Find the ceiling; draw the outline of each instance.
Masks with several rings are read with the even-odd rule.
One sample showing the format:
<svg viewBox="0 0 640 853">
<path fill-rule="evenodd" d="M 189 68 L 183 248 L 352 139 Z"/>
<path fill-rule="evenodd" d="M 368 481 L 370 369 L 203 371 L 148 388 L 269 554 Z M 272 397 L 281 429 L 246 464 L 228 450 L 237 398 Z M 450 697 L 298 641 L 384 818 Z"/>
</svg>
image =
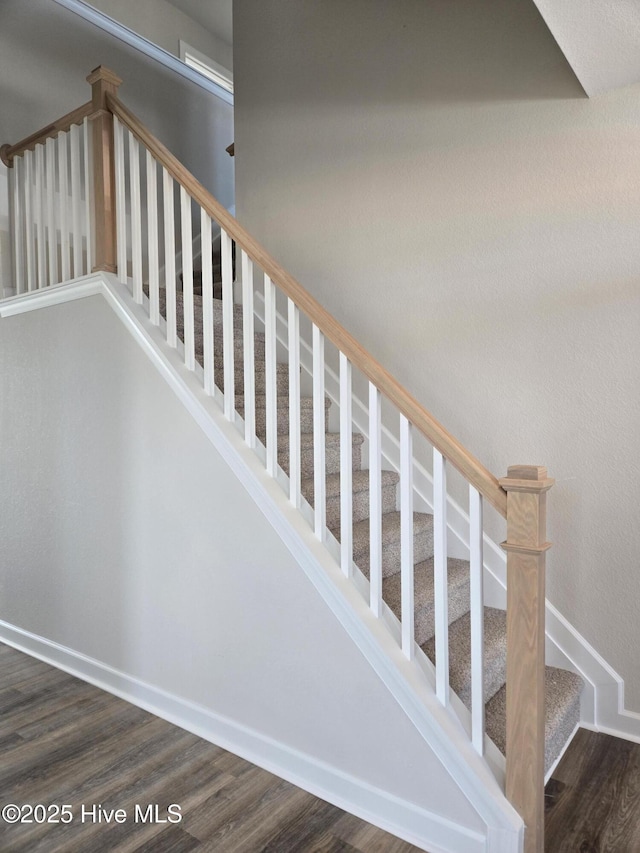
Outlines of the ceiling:
<svg viewBox="0 0 640 853">
<path fill-rule="evenodd" d="M 230 45 L 233 43 L 232 26 L 232 0 L 167 0 L 170 4 L 184 13 L 210 32 L 217 36 Z"/>
<path fill-rule="evenodd" d="M 533 0 L 588 96 L 592 96 L 617 88 L 640 82 L 640 0 Z M 166 0 L 229 44 L 233 43 L 232 28 L 232 0 Z"/>
<path fill-rule="evenodd" d="M 613 89 L 640 82 L 640 0 L 534 0 L 546 23 L 587 94 L 591 97 Z"/>
</svg>

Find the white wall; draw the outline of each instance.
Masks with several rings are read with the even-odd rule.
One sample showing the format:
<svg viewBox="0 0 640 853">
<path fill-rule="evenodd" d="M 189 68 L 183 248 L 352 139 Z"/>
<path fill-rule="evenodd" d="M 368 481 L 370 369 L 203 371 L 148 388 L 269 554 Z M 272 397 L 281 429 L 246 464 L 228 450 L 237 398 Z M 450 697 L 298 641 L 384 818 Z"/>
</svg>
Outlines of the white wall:
<svg viewBox="0 0 640 853">
<path fill-rule="evenodd" d="M 362 656 L 236 478 L 100 296 L 0 320 L 0 471 L 0 619 L 125 673 L 139 684 L 141 696 L 149 684 L 274 742 L 407 803 L 410 812 L 432 811 L 480 835 L 486 828 Z"/>
<path fill-rule="evenodd" d="M 0 143 L 18 141 L 90 99 L 91 93 L 85 78 L 94 67 L 104 65 L 115 71 L 124 81 L 120 89 L 121 99 L 149 128 L 199 179 L 227 208 L 234 203 L 233 162 L 224 149 L 233 141 L 233 109 L 230 105 L 92 25 L 50 0 L 32 0 L 27 4 L 17 0 L 5 0 L 0 6 L 0 69 L 2 73 L 0 121 Z"/>
<path fill-rule="evenodd" d="M 133 3 L 128 0 L 92 0 L 90 5 L 176 56 L 180 57 L 179 41 L 183 40 L 226 68 L 233 70 L 233 46 L 213 32 L 208 31 L 186 14 L 164 0 L 137 0 Z"/>
<path fill-rule="evenodd" d="M 627 709 L 640 711 L 637 602 L 640 597 L 640 561 L 638 449 L 640 434 L 640 86 L 633 86 L 588 101 L 531 0 L 462 0 L 453 4 L 430 0 L 365 0 L 310 2 L 236 0 L 234 16 L 234 47 L 237 209 L 240 219 L 299 280 L 459 438 L 499 477 L 515 463 L 546 464 L 557 482 L 550 498 L 548 597 L 625 679 Z"/>
</svg>

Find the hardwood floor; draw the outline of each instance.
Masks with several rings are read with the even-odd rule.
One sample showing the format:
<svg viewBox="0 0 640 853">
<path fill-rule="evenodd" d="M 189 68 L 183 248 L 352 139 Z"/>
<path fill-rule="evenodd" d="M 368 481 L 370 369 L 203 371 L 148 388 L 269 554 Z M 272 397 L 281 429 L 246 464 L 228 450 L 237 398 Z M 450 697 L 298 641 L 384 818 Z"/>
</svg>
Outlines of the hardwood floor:
<svg viewBox="0 0 640 853">
<path fill-rule="evenodd" d="M 0 808 L 13 804 L 71 805 L 67 813 L 22 813 L 35 822 L 10 825 L 0 818 L 0 850 L 4 853 L 98 853 L 102 851 L 180 853 L 194 850 L 227 853 L 413 853 L 417 848 L 364 822 L 229 753 L 123 701 L 9 647 L 0 644 Z M 70 823 L 36 823 L 45 816 L 65 821 L 69 812 L 74 815 Z M 143 822 L 142 818 L 156 818 L 146 806 L 158 806 L 157 816 L 166 822 Z M 175 823 L 177 811 L 168 807 L 178 803 L 182 819 Z"/>
<path fill-rule="evenodd" d="M 545 847 L 546 853 L 638 853 L 640 849 L 640 745 L 606 735 L 580 729 L 546 787 Z"/>
<path fill-rule="evenodd" d="M 181 853 L 194 850 L 221 853 L 413 853 L 419 849 L 360 820 L 233 755 L 115 697 L 9 647 L 0 644 L 0 808 L 9 804 L 71 805 L 72 823 L 37 823 L 42 814 L 32 814 L 33 823 L 9 825 L 0 818 L 0 852 L 5 853 L 99 853 L 103 851 Z M 640 853 L 640 745 L 581 729 L 546 787 L 546 853 Z M 167 809 L 172 803 L 180 805 L 181 822 L 172 823 L 178 812 Z M 125 821 L 117 824 L 114 809 L 122 809 Z M 158 823 L 146 806 L 158 806 Z M 67 819 L 51 810 L 46 817 Z"/>
</svg>

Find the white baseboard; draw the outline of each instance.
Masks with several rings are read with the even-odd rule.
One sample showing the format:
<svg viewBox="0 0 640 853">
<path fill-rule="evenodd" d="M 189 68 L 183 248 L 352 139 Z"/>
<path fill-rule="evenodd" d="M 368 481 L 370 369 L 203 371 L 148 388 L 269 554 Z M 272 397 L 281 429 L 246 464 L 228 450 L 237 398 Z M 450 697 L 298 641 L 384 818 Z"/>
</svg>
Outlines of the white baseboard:
<svg viewBox="0 0 640 853">
<path fill-rule="evenodd" d="M 487 853 L 485 838 L 426 810 L 365 783 L 315 758 L 269 738 L 230 719 L 128 675 L 94 659 L 0 620 L 0 641 L 85 681 L 231 752 L 350 813 L 431 853 Z"/>
<path fill-rule="evenodd" d="M 581 708 L 581 726 L 596 731 L 601 731 L 625 739 L 640 742 L 640 714 L 624 709 L 624 680 L 599 654 L 588 642 L 551 604 L 547 601 L 547 655 L 553 665 L 563 666 L 579 674 L 585 682 Z M 554 659 L 554 654 L 560 656 Z"/>
</svg>

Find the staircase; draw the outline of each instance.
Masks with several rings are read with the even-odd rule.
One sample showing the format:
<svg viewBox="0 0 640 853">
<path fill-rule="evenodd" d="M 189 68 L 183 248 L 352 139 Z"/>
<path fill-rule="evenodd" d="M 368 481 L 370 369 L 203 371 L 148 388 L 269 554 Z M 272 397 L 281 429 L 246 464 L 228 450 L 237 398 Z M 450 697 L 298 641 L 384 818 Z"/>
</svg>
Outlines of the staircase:
<svg viewBox="0 0 640 853">
<path fill-rule="evenodd" d="M 196 376 L 199 395 L 225 398 L 220 416 L 238 427 L 236 413 L 243 419 L 246 446 L 264 445 L 264 456 L 251 457 L 253 477 L 270 476 L 269 496 L 283 519 L 294 504 L 313 523 L 300 534 L 300 563 L 309 556 L 330 587 L 335 614 L 347 601 L 361 641 L 386 685 L 446 768 L 455 767 L 455 782 L 475 809 L 481 803 L 487 828 L 487 850 L 516 850 L 524 823 L 524 853 L 542 853 L 544 846 L 544 778 L 579 723 L 582 680 L 573 673 L 544 666 L 545 614 L 546 492 L 554 485 L 543 466 L 515 465 L 499 481 L 376 361 L 208 192 L 118 99 L 119 77 L 100 67 L 89 76 L 93 99 L 31 137 L 0 149 L 0 156 L 13 171 L 14 250 L 17 294 L 44 289 L 95 270 L 117 275 L 118 288 L 155 329 L 153 346 L 174 348 L 181 339 L 185 370 Z M 506 521 L 507 612 L 484 605 L 484 506 Z M 470 561 L 448 556 L 449 507 L 454 502 L 447 491 L 446 474 L 449 465 L 461 474 L 469 495 L 468 510 L 454 509 L 467 527 L 460 537 Z M 212 225 L 220 227 L 221 257 L 203 255 L 204 267 L 199 277 L 193 273 L 194 227 L 204 248 L 212 245 Z M 393 422 L 393 454 L 382 450 L 383 400 Z M 254 313 L 255 271 L 264 279 L 264 316 Z M 368 385 L 368 405 L 353 393 L 352 370 Z M 329 430 L 331 400 L 338 402 L 340 431 Z M 56 205 L 56 186 L 70 189 L 68 204 Z M 288 480 L 289 506 L 280 501 L 277 483 Z M 234 279 L 242 286 L 242 305 L 234 305 Z M 300 392 L 300 375 L 313 389 L 312 397 Z M 265 333 L 243 326 L 257 316 Z M 414 511 L 414 496 L 430 508 L 434 512 Z M 504 788 L 498 753 L 506 753 Z M 176 276 L 175 261 L 180 253 L 184 279 Z M 309 363 L 299 358 L 304 346 L 311 354 Z M 325 393 L 331 375 L 338 391 Z M 341 592 L 333 574 L 341 570 Z M 286 331 L 278 338 L 278 322 Z"/>
<path fill-rule="evenodd" d="M 470 563 L 462 559 L 448 558 L 449 643 L 450 686 L 467 708 L 471 709 L 471 640 L 469 583 Z M 506 749 L 506 612 L 485 606 L 484 627 L 484 675 L 486 732 L 502 754 Z M 547 665 L 545 672 L 545 774 L 549 771 L 568 744 L 580 720 L 580 699 L 584 682 L 574 673 Z M 414 512 L 415 641 L 428 659 L 436 664 L 433 515 L 421 512 Z M 397 506 L 398 473 L 386 469 L 382 474 L 382 543 L 383 599 L 397 618 L 401 618 L 400 515 Z M 353 460 L 353 560 L 360 572 L 369 580 L 369 472 L 364 468 L 361 452 L 365 437 L 353 432 L 352 456 Z M 340 435 L 326 430 L 326 513 L 327 527 L 336 540 L 340 541 Z M 314 505 L 313 404 L 312 397 L 301 397 L 301 491 L 310 506 Z M 288 406 L 289 375 L 287 363 L 277 363 L 278 401 L 278 463 L 285 473 L 289 473 Z M 263 333 L 255 333 L 256 434 L 265 442 L 265 337 Z M 236 412 L 244 414 L 244 373 L 242 338 L 243 310 L 241 305 L 234 305 L 234 362 Z M 214 374 L 217 387 L 224 392 L 222 299 L 214 297 Z M 196 361 L 204 365 L 202 295 L 194 292 L 194 301 Z M 184 342 L 184 307 L 180 291 L 176 297 L 178 337 Z M 216 274 L 221 268 L 219 247 L 214 253 L 214 293 L 222 292 Z M 165 293 L 160 291 L 160 313 L 166 318 Z M 326 397 L 327 413 L 331 402 Z"/>
</svg>

